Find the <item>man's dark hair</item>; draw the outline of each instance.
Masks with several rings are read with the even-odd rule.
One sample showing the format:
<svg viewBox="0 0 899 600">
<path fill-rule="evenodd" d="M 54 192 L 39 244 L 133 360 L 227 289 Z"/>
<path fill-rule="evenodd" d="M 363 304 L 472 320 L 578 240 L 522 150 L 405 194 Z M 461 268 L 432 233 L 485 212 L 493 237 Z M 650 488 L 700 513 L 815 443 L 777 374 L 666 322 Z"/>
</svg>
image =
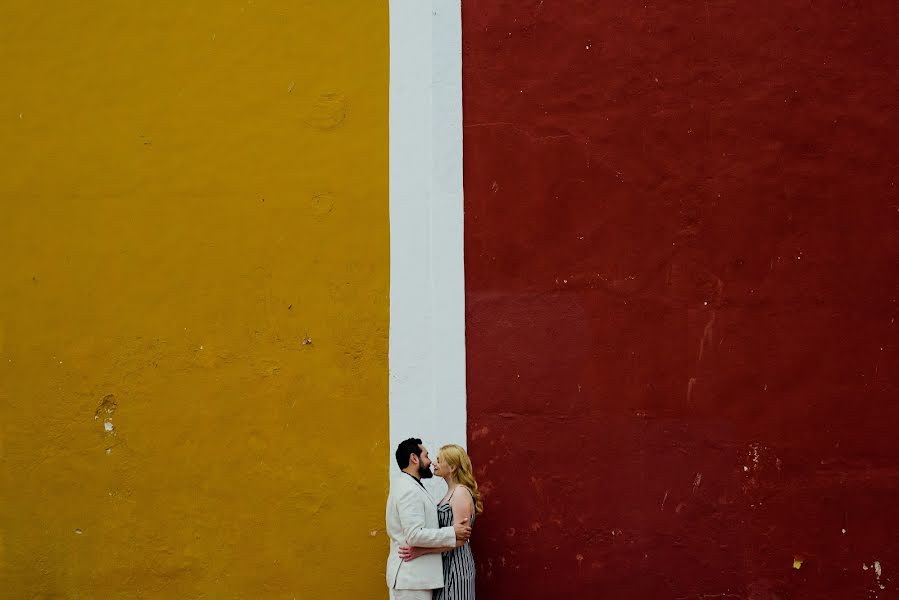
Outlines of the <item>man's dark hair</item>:
<svg viewBox="0 0 899 600">
<path fill-rule="evenodd" d="M 422 451 L 421 447 L 422 443 L 422 439 L 413 438 L 409 438 L 398 445 L 395 455 L 398 466 L 401 470 L 407 468 L 410 463 L 410 455 L 413 454 L 420 457 Z"/>
</svg>

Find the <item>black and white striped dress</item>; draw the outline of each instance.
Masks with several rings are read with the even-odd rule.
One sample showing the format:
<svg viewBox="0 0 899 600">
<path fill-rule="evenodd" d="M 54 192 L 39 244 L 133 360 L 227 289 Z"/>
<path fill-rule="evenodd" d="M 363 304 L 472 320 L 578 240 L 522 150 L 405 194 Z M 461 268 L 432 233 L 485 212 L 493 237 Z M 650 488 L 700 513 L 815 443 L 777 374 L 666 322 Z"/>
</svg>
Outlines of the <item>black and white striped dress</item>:
<svg viewBox="0 0 899 600">
<path fill-rule="evenodd" d="M 433 600 L 475 600 L 475 565 L 469 542 L 464 545 L 442 554 L 442 558 L 444 578 L 444 587 L 433 591 Z M 451 505 L 447 502 L 438 505 L 438 516 L 440 527 L 453 526 L 453 514 Z M 476 516 L 472 514 L 469 525 L 473 526 Z"/>
</svg>

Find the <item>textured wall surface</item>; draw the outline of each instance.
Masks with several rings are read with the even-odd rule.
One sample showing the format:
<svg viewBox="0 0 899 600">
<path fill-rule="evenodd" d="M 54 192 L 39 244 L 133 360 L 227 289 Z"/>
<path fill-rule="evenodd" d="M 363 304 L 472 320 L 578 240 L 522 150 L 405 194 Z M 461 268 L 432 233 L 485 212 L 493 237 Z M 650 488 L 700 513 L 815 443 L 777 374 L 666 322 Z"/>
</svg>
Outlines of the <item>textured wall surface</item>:
<svg viewBox="0 0 899 600">
<path fill-rule="evenodd" d="M 622 2 L 468 0 L 463 7 L 469 446 L 484 487 L 487 508 L 474 535 L 480 592 L 485 598 L 812 599 L 896 597 L 899 580 L 899 466 L 896 323 L 896 106 L 899 27 L 893 2 Z"/>
<path fill-rule="evenodd" d="M 388 275 L 387 130 L 388 55 L 386 2 L 283 2 L 4 2 L 0 8 L 0 140 L 0 516 L 0 598 L 364 598 L 383 589 L 384 538 L 381 533 L 386 492 Z"/>
</svg>

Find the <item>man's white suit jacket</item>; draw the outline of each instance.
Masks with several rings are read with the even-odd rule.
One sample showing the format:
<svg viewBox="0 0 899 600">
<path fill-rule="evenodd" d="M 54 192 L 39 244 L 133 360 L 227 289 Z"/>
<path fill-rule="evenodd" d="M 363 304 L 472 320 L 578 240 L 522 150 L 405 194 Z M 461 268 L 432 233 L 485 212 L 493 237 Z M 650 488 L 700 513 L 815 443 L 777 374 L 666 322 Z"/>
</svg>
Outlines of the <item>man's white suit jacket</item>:
<svg viewBox="0 0 899 600">
<path fill-rule="evenodd" d="M 433 548 L 454 547 L 456 543 L 455 529 L 451 526 L 440 528 L 436 502 L 418 481 L 405 472 L 392 478 L 386 510 L 386 525 L 390 543 L 390 554 L 388 558 L 386 578 L 388 587 L 395 589 L 412 589 L 423 590 L 440 588 L 444 586 L 441 554 L 428 554 L 404 563 L 398 556 L 399 547 L 403 545 Z"/>
</svg>

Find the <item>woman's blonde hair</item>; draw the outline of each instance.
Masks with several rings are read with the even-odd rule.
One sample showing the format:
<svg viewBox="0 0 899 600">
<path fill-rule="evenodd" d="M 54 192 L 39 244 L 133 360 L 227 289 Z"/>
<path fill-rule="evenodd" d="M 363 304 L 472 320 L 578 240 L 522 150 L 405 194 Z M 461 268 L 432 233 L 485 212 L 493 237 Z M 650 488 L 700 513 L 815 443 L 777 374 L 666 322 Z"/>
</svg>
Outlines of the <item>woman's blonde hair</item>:
<svg viewBox="0 0 899 600">
<path fill-rule="evenodd" d="M 452 444 L 442 446 L 439 453 L 441 466 L 455 467 L 454 476 L 458 483 L 465 486 L 470 490 L 475 506 L 475 514 L 479 514 L 483 512 L 483 506 L 477 484 L 473 472 L 471 461 L 465 449 L 458 445 Z"/>
</svg>

